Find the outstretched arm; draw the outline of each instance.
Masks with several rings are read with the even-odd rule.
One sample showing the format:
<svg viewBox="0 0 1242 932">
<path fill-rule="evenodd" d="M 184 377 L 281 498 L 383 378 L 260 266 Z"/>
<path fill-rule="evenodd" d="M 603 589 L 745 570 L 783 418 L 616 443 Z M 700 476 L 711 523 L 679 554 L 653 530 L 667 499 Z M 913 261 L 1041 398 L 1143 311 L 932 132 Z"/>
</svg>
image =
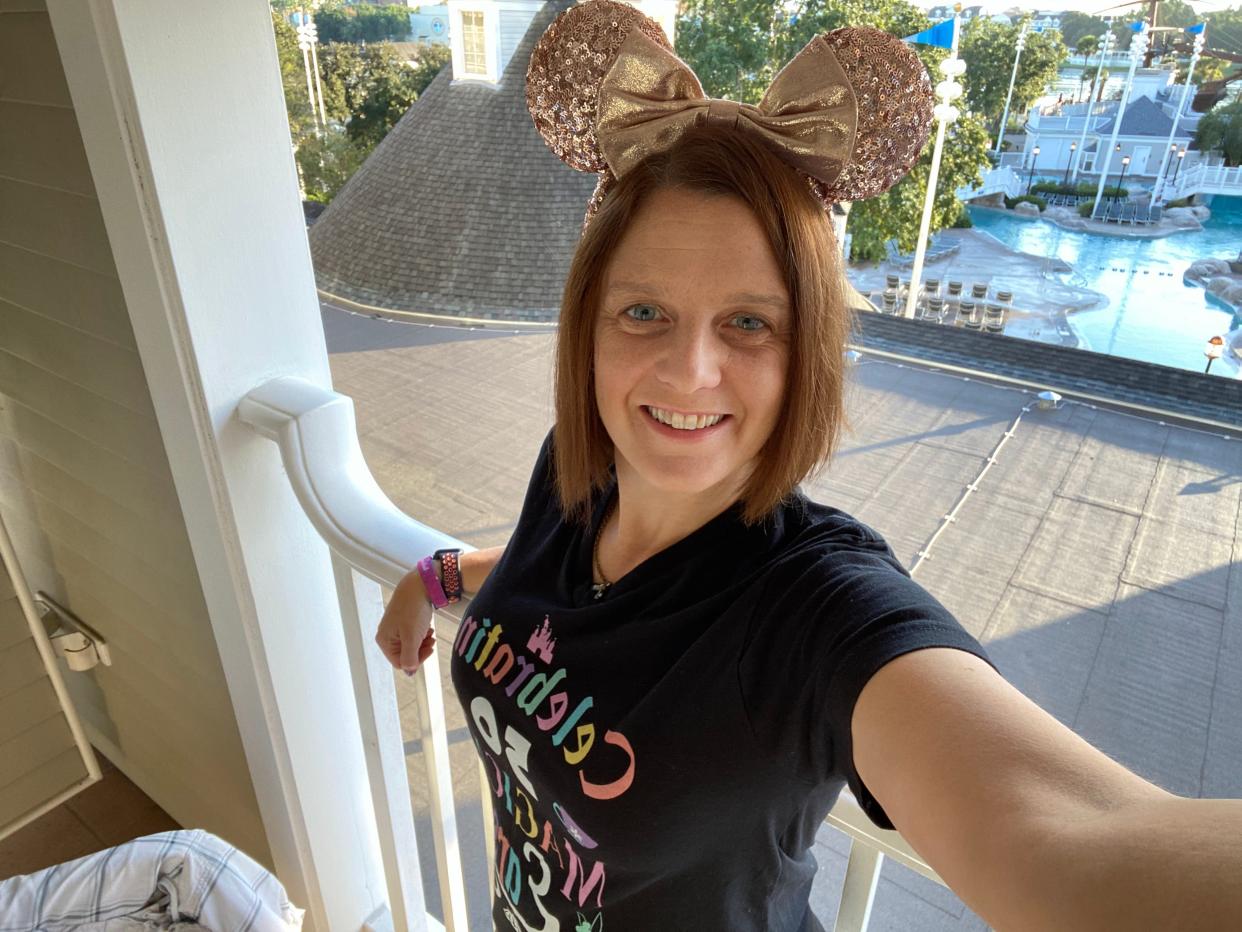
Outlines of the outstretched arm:
<svg viewBox="0 0 1242 932">
<path fill-rule="evenodd" d="M 434 647 L 434 631 L 432 627 L 432 609 L 419 572 L 415 570 L 405 575 L 394 590 L 377 630 L 376 641 L 391 664 L 409 674 L 414 673 L 431 654 Z M 479 590 L 504 552 L 503 546 L 461 553 L 459 560 L 463 589 L 466 594 L 473 594 Z"/>
<path fill-rule="evenodd" d="M 905 654 L 882 667 L 861 691 L 852 716 L 854 763 L 860 777 L 910 844 L 981 917 L 1000 930 L 1199 930 L 1242 929 L 1242 800 L 1185 799 L 1161 790 L 1107 757 L 1030 701 L 979 658 L 962 651 L 934 647 Z"/>
</svg>

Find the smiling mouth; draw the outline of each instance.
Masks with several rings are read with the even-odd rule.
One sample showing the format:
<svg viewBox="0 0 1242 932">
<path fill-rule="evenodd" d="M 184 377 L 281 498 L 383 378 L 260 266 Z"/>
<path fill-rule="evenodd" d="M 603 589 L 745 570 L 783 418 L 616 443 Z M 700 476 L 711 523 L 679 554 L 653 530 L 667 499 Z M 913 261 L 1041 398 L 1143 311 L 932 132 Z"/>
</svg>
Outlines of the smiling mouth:
<svg viewBox="0 0 1242 932">
<path fill-rule="evenodd" d="M 660 423 L 678 430 L 691 431 L 712 427 L 720 423 L 728 415 L 720 414 L 685 414 L 678 412 L 674 412 L 652 406 L 643 406 L 650 417 Z"/>
</svg>

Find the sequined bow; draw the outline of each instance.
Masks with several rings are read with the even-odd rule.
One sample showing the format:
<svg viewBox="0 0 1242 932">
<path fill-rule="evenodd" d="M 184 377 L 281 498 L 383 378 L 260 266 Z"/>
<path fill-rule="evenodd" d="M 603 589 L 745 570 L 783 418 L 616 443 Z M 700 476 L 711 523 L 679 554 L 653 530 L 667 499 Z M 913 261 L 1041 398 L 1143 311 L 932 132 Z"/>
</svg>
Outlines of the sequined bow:
<svg viewBox="0 0 1242 932">
<path fill-rule="evenodd" d="M 599 88 L 596 131 L 600 149 L 613 173 L 619 178 L 649 155 L 669 149 L 683 133 L 698 122 L 722 122 L 731 126 L 744 126 L 757 133 L 790 164 L 824 183 L 832 182 L 852 155 L 858 123 L 857 101 L 845 73 L 829 46 L 820 37 L 810 43 L 778 73 L 758 106 L 705 97 L 700 82 L 686 64 L 636 29 L 630 32 Z"/>
</svg>

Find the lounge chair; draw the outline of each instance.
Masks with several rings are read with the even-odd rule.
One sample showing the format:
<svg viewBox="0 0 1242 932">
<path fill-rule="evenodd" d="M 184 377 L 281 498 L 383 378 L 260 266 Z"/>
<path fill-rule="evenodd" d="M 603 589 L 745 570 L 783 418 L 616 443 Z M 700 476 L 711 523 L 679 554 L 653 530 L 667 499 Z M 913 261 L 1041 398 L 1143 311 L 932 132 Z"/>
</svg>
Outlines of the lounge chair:
<svg viewBox="0 0 1242 932">
<path fill-rule="evenodd" d="M 1163 205 L 1153 205 L 1150 209 L 1148 221 L 1153 224 L 1158 224 L 1162 218 Z"/>
<path fill-rule="evenodd" d="M 895 239 L 890 239 L 884 243 L 887 260 L 900 267 L 910 267 L 913 263 L 915 256 L 902 254 Z"/>
</svg>

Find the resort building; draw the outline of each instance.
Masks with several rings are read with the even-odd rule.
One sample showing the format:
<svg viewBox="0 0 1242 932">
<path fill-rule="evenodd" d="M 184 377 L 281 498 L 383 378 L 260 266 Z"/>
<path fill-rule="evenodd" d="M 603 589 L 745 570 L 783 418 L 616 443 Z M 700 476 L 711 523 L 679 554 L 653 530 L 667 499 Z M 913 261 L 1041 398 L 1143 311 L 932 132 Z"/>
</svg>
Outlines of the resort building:
<svg viewBox="0 0 1242 932">
<path fill-rule="evenodd" d="M 1122 157 L 1131 157 L 1125 176 L 1141 186 L 1151 186 L 1160 168 L 1164 149 L 1169 146 L 1176 111 L 1185 96 L 1185 106 L 1171 142 L 1186 156 L 1169 160 L 1165 172 L 1185 171 L 1202 162 L 1209 165 L 1218 163 L 1220 158 L 1198 152 L 1192 141 L 1201 114 L 1190 109 L 1196 87 L 1184 96 L 1184 85 L 1174 84 L 1175 72 L 1162 68 L 1141 68 L 1136 71 L 1131 95 L 1121 122 L 1117 145 L 1110 166 L 1110 173 L 1120 173 Z M 1020 154 L 1007 154 L 1002 164 L 1010 164 L 1024 172 L 1034 167 L 1036 175 L 1095 173 L 1103 162 L 1098 155 L 1111 139 L 1120 103 L 1119 99 L 1098 102 L 1034 107 L 1027 114 L 1024 143 Z"/>
</svg>

